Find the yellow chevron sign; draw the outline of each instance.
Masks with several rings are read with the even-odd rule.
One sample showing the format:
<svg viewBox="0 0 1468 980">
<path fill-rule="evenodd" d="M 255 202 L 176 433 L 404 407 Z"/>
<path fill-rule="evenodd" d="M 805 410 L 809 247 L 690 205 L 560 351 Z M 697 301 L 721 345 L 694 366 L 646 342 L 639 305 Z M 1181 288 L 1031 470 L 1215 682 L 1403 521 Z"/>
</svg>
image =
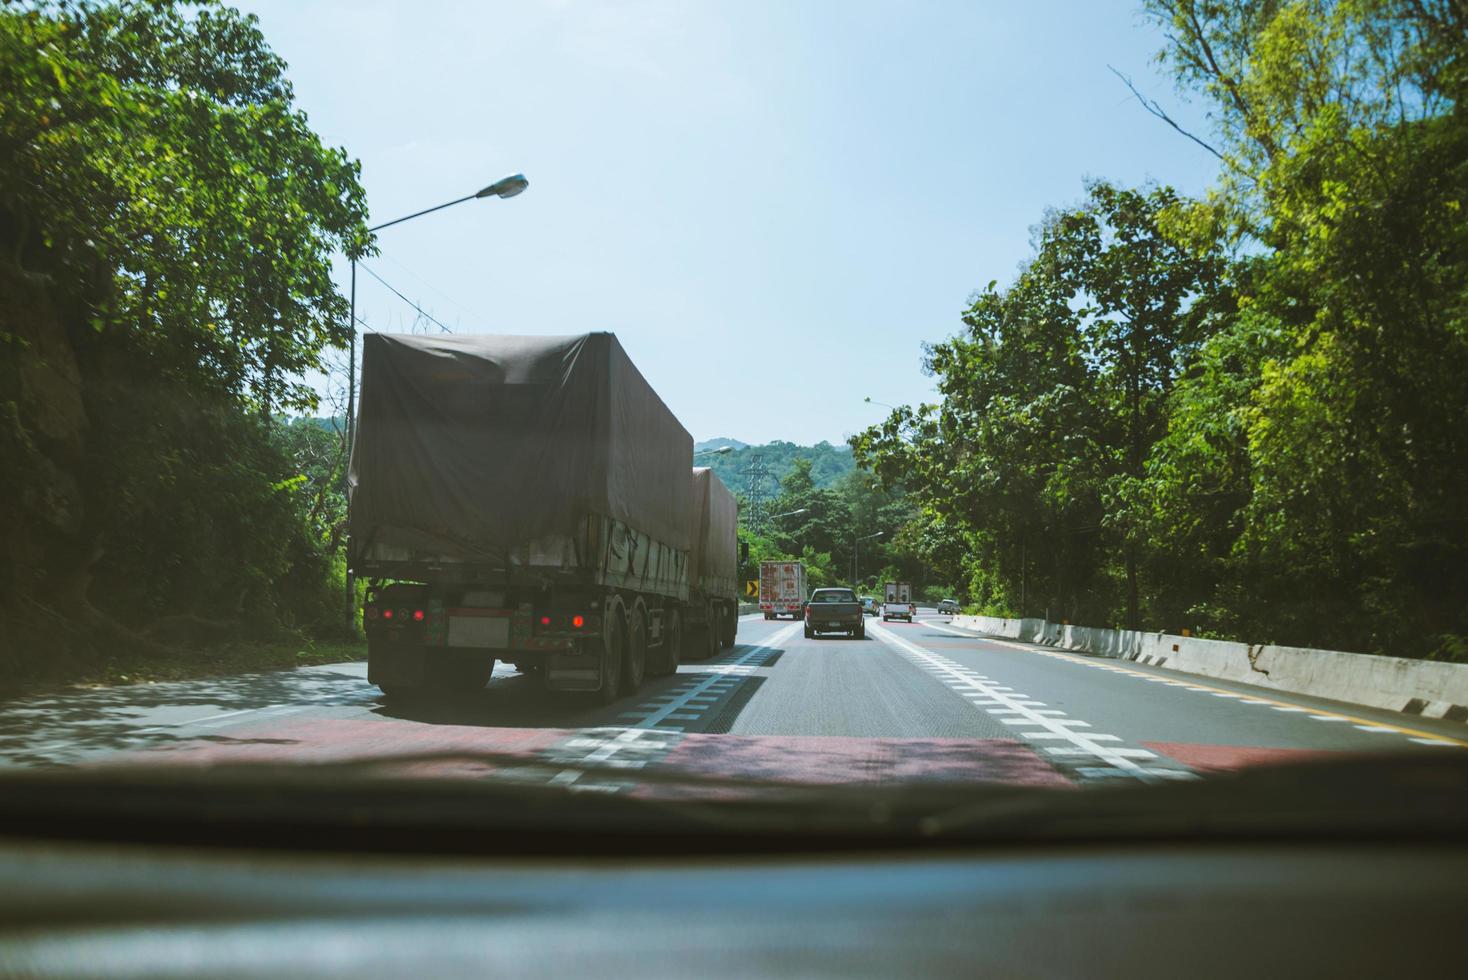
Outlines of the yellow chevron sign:
<svg viewBox="0 0 1468 980">
<path fill-rule="evenodd" d="M 758 598 L 759 592 L 759 580 L 747 580 L 745 584 L 744 595 L 748 598 Z"/>
</svg>

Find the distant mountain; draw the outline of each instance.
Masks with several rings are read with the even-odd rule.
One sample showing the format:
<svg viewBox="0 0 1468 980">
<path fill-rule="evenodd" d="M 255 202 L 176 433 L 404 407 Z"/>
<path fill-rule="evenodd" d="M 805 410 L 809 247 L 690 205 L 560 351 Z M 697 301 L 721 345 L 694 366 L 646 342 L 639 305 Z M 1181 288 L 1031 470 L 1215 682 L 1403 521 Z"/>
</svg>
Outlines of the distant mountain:
<svg viewBox="0 0 1468 980">
<path fill-rule="evenodd" d="M 747 448 L 748 444 L 736 439 L 721 437 L 717 437 L 712 439 L 701 441 L 695 443 L 695 452 L 700 452 L 708 449 L 717 448 L 726 445 L 732 446 L 736 449 L 740 449 Z"/>
<path fill-rule="evenodd" d="M 793 469 L 795 459 L 802 457 L 812 460 L 812 478 L 818 487 L 830 487 L 855 467 L 850 447 L 845 445 L 834 446 L 824 441 L 812 446 L 803 446 L 781 441 L 755 446 L 728 439 L 715 439 L 697 443 L 696 452 L 729 444 L 737 447 L 729 453 L 702 456 L 695 459 L 697 465 L 711 467 L 725 485 L 736 493 L 744 494 L 750 479 L 749 471 L 755 456 L 760 456 L 771 479 L 765 481 L 766 493 L 777 493 L 779 481 Z"/>
</svg>

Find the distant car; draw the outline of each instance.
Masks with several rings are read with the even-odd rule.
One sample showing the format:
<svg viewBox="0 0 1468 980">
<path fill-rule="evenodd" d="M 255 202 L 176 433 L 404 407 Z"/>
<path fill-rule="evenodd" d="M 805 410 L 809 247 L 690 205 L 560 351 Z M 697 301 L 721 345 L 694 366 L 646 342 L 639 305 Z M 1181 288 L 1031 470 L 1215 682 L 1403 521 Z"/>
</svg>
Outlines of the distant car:
<svg viewBox="0 0 1468 980">
<path fill-rule="evenodd" d="M 880 603 L 875 597 L 867 596 L 863 596 L 860 600 L 862 605 L 863 613 L 869 616 L 880 615 Z"/>
<path fill-rule="evenodd" d="M 954 614 L 958 613 L 960 608 L 959 604 L 955 599 L 950 598 L 939 601 L 937 608 L 938 613 Z"/>
</svg>

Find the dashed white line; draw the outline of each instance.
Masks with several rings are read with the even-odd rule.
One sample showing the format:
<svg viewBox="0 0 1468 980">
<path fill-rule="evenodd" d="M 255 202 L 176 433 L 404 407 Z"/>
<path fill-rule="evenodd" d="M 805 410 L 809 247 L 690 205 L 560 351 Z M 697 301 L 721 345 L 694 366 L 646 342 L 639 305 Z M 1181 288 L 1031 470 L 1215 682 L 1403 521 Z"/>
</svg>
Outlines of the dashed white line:
<svg viewBox="0 0 1468 980">
<path fill-rule="evenodd" d="M 1156 769 L 1139 764 L 1137 760 L 1156 759 L 1156 754 L 1145 749 L 1117 747 L 1107 743 L 1121 739 L 1080 730 L 1091 726 L 1084 721 L 1062 717 L 1053 709 L 1044 709 L 1043 704 L 1002 685 L 995 685 L 986 677 L 948 658 L 920 648 L 886 628 L 874 624 L 868 627 L 876 638 L 903 653 L 917 665 L 926 669 L 956 693 L 981 695 L 989 704 L 975 704 L 1004 724 L 1017 727 L 1023 726 L 1039 729 L 1025 736 L 1040 735 L 1070 744 L 1041 747 L 1050 755 L 1063 758 L 1089 758 L 1106 764 L 1110 769 L 1144 781 L 1157 780 Z"/>
<path fill-rule="evenodd" d="M 651 743 L 639 741 L 647 734 L 681 735 L 681 728 L 660 729 L 656 727 L 665 721 L 697 720 L 701 706 L 693 704 L 694 699 L 707 700 L 711 692 L 716 693 L 730 683 L 730 675 L 752 672 L 755 668 L 749 663 L 778 648 L 803 625 L 797 622 L 774 634 L 762 644 L 751 647 L 733 662 L 703 667 L 704 679 L 681 693 L 651 698 L 638 707 L 651 707 L 651 711 L 635 710 L 621 713 L 618 717 L 639 719 L 634 724 L 621 728 L 606 728 L 591 730 L 597 734 L 568 741 L 566 747 L 594 749 L 576 763 L 606 763 L 619 753 L 635 745 L 660 750 L 667 747 L 667 742 Z M 585 771 L 569 766 L 551 778 L 550 782 L 559 785 L 574 785 Z M 585 788 L 608 789 L 604 786 L 589 786 Z"/>
<path fill-rule="evenodd" d="M 1446 737 L 1413 737 L 1413 730 L 1384 723 L 1377 724 L 1358 717 L 1325 713 L 1315 709 L 1279 703 L 1240 692 L 1230 692 L 1173 679 L 1150 676 L 1133 667 L 1115 665 L 1083 659 L 1074 654 L 1011 642 L 979 633 L 947 627 L 941 624 L 926 622 L 925 626 L 966 638 L 977 639 L 1023 652 L 1041 655 L 1083 666 L 1106 670 L 1157 683 L 1162 683 L 1200 693 L 1207 693 L 1220 698 L 1232 699 L 1244 704 L 1263 706 L 1282 713 L 1303 714 L 1312 720 L 1330 723 L 1348 723 L 1358 730 L 1370 733 L 1406 735 L 1408 741 L 1417 744 L 1439 746 L 1462 746 L 1468 743 Z"/>
</svg>

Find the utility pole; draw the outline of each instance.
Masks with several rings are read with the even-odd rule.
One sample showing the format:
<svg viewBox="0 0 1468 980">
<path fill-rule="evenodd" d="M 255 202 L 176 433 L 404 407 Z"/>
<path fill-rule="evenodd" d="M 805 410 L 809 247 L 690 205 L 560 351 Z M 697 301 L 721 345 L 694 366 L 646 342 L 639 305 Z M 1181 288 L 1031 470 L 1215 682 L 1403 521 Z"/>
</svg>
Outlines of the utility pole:
<svg viewBox="0 0 1468 980">
<path fill-rule="evenodd" d="M 885 532 L 875 532 L 875 533 L 861 537 L 854 538 L 853 545 L 852 568 L 852 578 L 853 588 L 860 589 L 860 584 L 858 580 L 859 570 L 859 545 L 861 541 L 882 537 Z"/>
<path fill-rule="evenodd" d="M 529 184 L 522 174 L 514 174 L 489 185 L 474 193 L 368 228 L 371 233 L 471 200 L 490 198 L 508 199 L 522 193 Z M 349 317 L 348 400 L 346 431 L 348 459 L 354 446 L 356 422 L 355 410 L 357 374 L 356 361 L 356 345 L 357 319 L 355 313 L 355 285 L 358 256 L 354 250 L 349 256 L 351 268 L 351 297 L 349 303 Z M 356 583 L 349 556 L 345 577 L 346 623 L 348 629 L 354 629 L 356 621 L 355 595 Z"/>
<path fill-rule="evenodd" d="M 745 489 L 745 496 L 748 503 L 750 518 L 749 527 L 757 533 L 763 534 L 766 530 L 767 518 L 767 494 L 766 485 L 770 477 L 763 455 L 755 454 L 750 457 L 749 464 L 745 471 L 746 480 Z"/>
</svg>

